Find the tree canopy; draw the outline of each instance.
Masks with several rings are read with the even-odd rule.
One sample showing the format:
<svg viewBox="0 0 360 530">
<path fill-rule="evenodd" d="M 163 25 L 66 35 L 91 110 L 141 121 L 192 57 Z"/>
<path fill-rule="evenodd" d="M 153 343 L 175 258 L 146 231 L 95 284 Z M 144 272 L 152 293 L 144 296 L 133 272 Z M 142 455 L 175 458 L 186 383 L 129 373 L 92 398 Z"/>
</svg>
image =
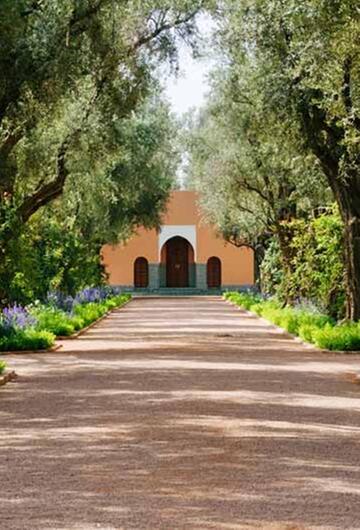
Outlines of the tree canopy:
<svg viewBox="0 0 360 530">
<path fill-rule="evenodd" d="M 343 221 L 347 293 L 347 316 L 357 321 L 360 317 L 360 249 L 359 94 L 360 13 L 356 2 L 352 0 L 330 2 L 313 0 L 283 2 L 275 0 L 222 1 L 218 18 L 217 49 L 221 59 L 218 76 L 221 80 L 220 89 L 212 90 L 209 99 L 209 107 L 218 105 L 220 92 L 220 112 L 211 111 L 207 120 L 205 144 L 193 154 L 194 173 L 206 158 L 202 180 L 206 182 L 206 175 L 217 174 L 217 183 L 212 186 L 213 195 L 218 188 L 222 198 L 211 196 L 212 205 L 208 209 L 227 226 L 225 233 L 245 234 L 245 226 L 256 236 L 262 229 L 276 227 L 282 256 L 286 256 L 285 269 L 292 275 L 291 264 L 294 259 L 288 222 L 317 205 L 328 206 L 335 198 Z M 333 197 L 327 198 L 327 187 Z M 234 143 L 234 130 L 239 137 Z"/>
<path fill-rule="evenodd" d="M 191 45 L 195 42 L 196 32 L 195 14 L 210 3 L 202 1 L 187 1 L 149 0 L 144 2 L 115 0 L 4 0 L 0 15 L 0 274 L 7 274 L 10 246 L 20 237 L 25 225 L 38 211 L 63 195 L 62 209 L 76 212 L 77 221 L 100 240 L 112 240 L 130 233 L 133 227 L 141 223 L 148 226 L 156 224 L 174 175 L 174 148 L 169 141 L 173 128 L 168 110 L 155 95 L 160 92 L 156 79 L 157 67 L 165 61 L 175 62 L 179 40 Z"/>
<path fill-rule="evenodd" d="M 94 258 L 93 278 L 102 276 L 97 253 L 102 244 L 128 237 L 137 226 L 157 227 L 180 157 L 177 125 L 162 95 L 159 80 L 161 64 L 175 65 L 180 41 L 196 48 L 199 40 L 195 17 L 203 11 L 211 12 L 217 22 L 212 50 L 218 58 L 206 106 L 197 117 L 187 119 L 186 148 L 189 154 L 188 180 L 201 191 L 207 216 L 234 245 L 252 245 L 262 257 L 267 250 L 280 257 L 282 273 L 286 280 L 283 295 L 289 303 L 296 294 L 293 281 L 302 265 L 299 246 L 299 227 L 317 232 L 308 239 L 317 247 L 317 241 L 329 241 L 329 245 L 339 245 L 338 261 L 345 270 L 347 318 L 360 320 L 360 67 L 360 13 L 356 1 L 294 0 L 221 0 L 145 0 L 3 0 L 0 18 L 0 285 L 20 285 L 29 261 L 27 257 L 38 240 L 39 231 L 52 227 L 52 234 L 67 228 L 78 251 L 72 262 L 80 262 L 87 242 Z M 46 286 L 54 282 L 70 292 L 73 279 L 49 274 Z M 343 237 L 324 237 L 319 227 L 339 227 L 342 222 Z M 15 264 L 15 254 L 22 247 L 23 271 Z M 49 237 L 44 255 L 54 256 Z M 316 223 L 321 212 L 330 220 Z M 334 265 L 332 277 L 340 278 L 339 269 Z M 3 301 L 9 293 L 1 292 Z"/>
</svg>

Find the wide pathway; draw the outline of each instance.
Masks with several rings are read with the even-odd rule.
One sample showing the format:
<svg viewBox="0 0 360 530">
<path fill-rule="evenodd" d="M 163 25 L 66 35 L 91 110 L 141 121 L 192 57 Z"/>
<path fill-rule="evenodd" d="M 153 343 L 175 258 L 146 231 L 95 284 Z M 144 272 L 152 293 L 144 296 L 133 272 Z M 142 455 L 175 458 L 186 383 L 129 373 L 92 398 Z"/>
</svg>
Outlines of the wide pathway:
<svg viewBox="0 0 360 530">
<path fill-rule="evenodd" d="M 360 369 L 360 356 L 326 354 L 304 346 L 260 320 L 236 309 L 218 298 L 148 299 L 135 300 L 77 340 L 64 342 L 62 351 L 52 354 L 9 356 L 8 361 L 20 375 L 19 381 L 0 389 L 0 530 L 75 529 L 89 530 L 100 529 L 173 530 L 292 529 L 360 529 L 360 387 L 352 381 L 352 374 Z"/>
</svg>

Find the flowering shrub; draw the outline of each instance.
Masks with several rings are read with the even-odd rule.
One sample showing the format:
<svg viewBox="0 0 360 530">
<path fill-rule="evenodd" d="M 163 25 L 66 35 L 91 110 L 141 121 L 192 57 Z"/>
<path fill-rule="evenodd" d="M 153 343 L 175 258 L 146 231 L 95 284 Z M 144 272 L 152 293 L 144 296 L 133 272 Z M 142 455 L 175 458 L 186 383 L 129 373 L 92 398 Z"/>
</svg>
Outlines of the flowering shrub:
<svg viewBox="0 0 360 530">
<path fill-rule="evenodd" d="M 60 309 L 66 312 L 71 312 L 73 307 L 74 302 L 74 298 L 72 296 L 66 295 L 58 291 L 50 291 L 47 296 L 47 304 L 53 308 Z"/>
<path fill-rule="evenodd" d="M 121 289 L 117 287 L 105 286 L 100 287 L 88 287 L 77 293 L 75 297 L 69 296 L 57 291 L 52 291 L 47 294 L 47 304 L 54 308 L 59 309 L 67 313 L 72 313 L 76 305 L 81 305 L 91 303 L 100 303 L 110 298 L 118 296 L 121 294 Z"/>
<path fill-rule="evenodd" d="M 110 296 L 108 292 L 105 288 L 86 288 L 78 293 L 75 298 L 73 303 L 77 304 L 98 303 L 103 301 Z"/>
<path fill-rule="evenodd" d="M 18 332 L 16 331 L 22 330 L 36 326 L 37 320 L 27 309 L 17 305 L 12 306 L 14 307 L 6 308 L 4 309 L 0 317 L 0 333 L 5 336 Z"/>
<path fill-rule="evenodd" d="M 5 308 L 0 315 L 0 351 L 21 350 L 33 350 L 46 349 L 54 344 L 56 336 L 68 336 L 90 324 L 106 314 L 110 310 L 122 306 L 132 297 L 128 294 L 120 295 L 118 289 L 107 287 L 89 288 L 82 291 L 74 298 L 65 296 L 58 292 L 49 293 L 46 304 L 36 303 L 26 308 L 16 305 L 10 308 Z"/>
</svg>

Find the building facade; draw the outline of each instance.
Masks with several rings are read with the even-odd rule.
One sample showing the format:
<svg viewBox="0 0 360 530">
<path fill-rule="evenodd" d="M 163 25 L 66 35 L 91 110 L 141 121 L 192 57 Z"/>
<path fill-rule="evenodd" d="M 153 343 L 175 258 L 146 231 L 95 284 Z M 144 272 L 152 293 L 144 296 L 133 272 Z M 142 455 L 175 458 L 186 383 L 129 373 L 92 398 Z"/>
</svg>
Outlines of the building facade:
<svg viewBox="0 0 360 530">
<path fill-rule="evenodd" d="M 140 229 L 126 244 L 108 245 L 102 248 L 103 262 L 111 285 L 121 287 L 125 290 L 139 290 L 151 292 L 179 290 L 193 290 L 204 292 L 226 289 L 239 289 L 252 287 L 254 283 L 254 253 L 252 249 L 245 247 L 238 248 L 224 241 L 211 226 L 205 223 L 198 205 L 198 195 L 191 191 L 174 191 L 171 195 L 160 231 Z"/>
</svg>

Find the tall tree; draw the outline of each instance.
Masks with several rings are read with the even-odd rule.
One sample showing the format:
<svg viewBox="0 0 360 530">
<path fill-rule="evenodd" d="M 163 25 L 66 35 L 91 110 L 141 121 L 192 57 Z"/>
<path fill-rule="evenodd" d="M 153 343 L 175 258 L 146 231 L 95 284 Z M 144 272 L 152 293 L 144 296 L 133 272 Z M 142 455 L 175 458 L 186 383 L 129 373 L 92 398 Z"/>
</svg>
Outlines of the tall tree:
<svg viewBox="0 0 360 530">
<path fill-rule="evenodd" d="M 71 177 L 81 180 L 83 174 L 101 175 L 113 166 L 119 150 L 119 135 L 114 134 L 114 122 L 128 117 L 144 99 L 152 85 L 152 74 L 160 60 L 174 57 L 178 38 L 185 38 L 191 41 L 195 35 L 194 17 L 205 4 L 204 0 L 190 1 L 148 0 L 144 2 L 117 0 L 2 0 L 0 15 L 0 269 L 4 262 L 7 246 L 33 214 L 62 194 L 65 186 Z"/>
<path fill-rule="evenodd" d="M 176 123 L 167 106 L 156 96 L 147 101 L 134 113 L 126 119 L 114 122 L 116 140 L 120 146 L 114 165 L 105 172 L 88 172 L 86 166 L 79 161 L 79 167 L 70 174 L 61 197 L 36 212 L 22 230 L 22 234 L 8 245 L 5 260 L 5 265 L 0 272 L 1 303 L 28 303 L 37 299 L 44 299 L 49 290 L 56 289 L 72 295 L 86 286 L 99 284 L 106 280 L 101 262 L 101 247 L 105 243 L 126 239 L 140 225 L 152 228 L 160 225 L 160 215 L 165 208 L 169 191 L 173 187 L 177 164 L 176 135 Z"/>
<path fill-rule="evenodd" d="M 360 15 L 358 2 L 354 0 L 345 0 L 329 2 L 322 0 L 292 0 L 284 2 L 279 0 L 247 0 L 241 3 L 229 0 L 226 5 L 226 22 L 223 27 L 222 43 L 232 59 L 237 61 L 245 56 L 250 57 L 259 72 L 259 85 L 266 96 L 269 105 L 276 113 L 280 123 L 292 115 L 302 135 L 304 146 L 317 157 L 338 204 L 345 229 L 344 236 L 346 255 L 347 281 L 347 317 L 354 320 L 360 320 L 360 112 L 360 93 L 358 89 L 360 78 Z"/>
<path fill-rule="evenodd" d="M 289 285 L 292 272 L 293 251 L 289 221 L 309 211 L 323 201 L 326 191 L 321 174 L 313 156 L 306 156 L 301 148 L 299 137 L 291 124 L 279 124 L 275 113 L 267 107 L 263 94 L 258 90 L 257 71 L 252 65 L 243 60 L 240 64 L 226 64 L 215 74 L 213 89 L 209 96 L 209 105 L 193 128 L 190 143 L 190 179 L 202 192 L 204 206 L 211 220 L 217 225 L 228 240 L 237 245 L 246 244 L 260 249 L 258 243 L 273 234 L 278 238 L 282 259 L 284 273 L 288 280 L 284 285 Z M 286 301 L 290 302 L 291 291 L 285 292 Z"/>
</svg>

